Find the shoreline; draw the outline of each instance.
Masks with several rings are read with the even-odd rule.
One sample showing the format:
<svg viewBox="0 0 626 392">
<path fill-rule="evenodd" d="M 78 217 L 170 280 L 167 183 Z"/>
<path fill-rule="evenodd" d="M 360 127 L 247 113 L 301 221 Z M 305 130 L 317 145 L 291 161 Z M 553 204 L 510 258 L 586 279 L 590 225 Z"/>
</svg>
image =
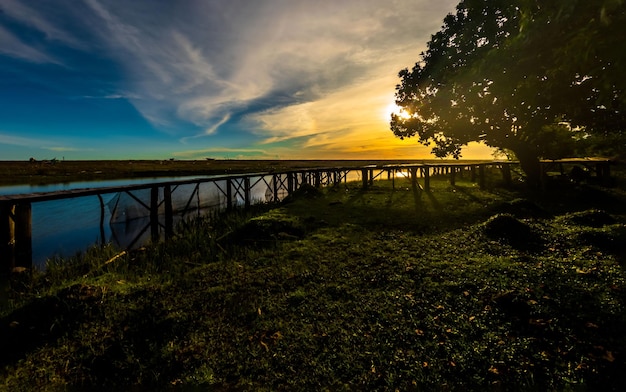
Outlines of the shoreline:
<svg viewBox="0 0 626 392">
<path fill-rule="evenodd" d="M 441 162 L 441 159 L 401 160 L 225 160 L 216 159 L 214 160 L 56 160 L 32 161 L 0 161 L 0 186 L 19 185 L 39 185 L 78 181 L 89 181 L 154 177 L 198 175 L 213 175 L 281 171 L 297 169 L 328 167 L 347 167 L 380 164 L 415 163 L 428 163 Z M 489 160 L 461 160 L 458 162 L 485 162 Z"/>
</svg>

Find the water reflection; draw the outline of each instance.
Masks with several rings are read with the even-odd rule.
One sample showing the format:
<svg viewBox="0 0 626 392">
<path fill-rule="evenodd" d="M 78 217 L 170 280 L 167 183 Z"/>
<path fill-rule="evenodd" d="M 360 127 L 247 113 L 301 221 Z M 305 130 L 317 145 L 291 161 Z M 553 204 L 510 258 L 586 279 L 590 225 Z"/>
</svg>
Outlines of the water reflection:
<svg viewBox="0 0 626 392">
<path fill-rule="evenodd" d="M 47 260 L 53 256 L 66 257 L 71 256 L 95 244 L 110 243 L 121 249 L 133 249 L 144 245 L 152 239 L 150 215 L 151 195 L 150 188 L 131 191 L 106 194 L 101 195 L 102 201 L 96 196 L 89 196 L 32 203 L 32 244 L 33 266 L 43 269 Z M 234 207 L 246 205 L 246 196 L 244 179 L 231 179 L 232 189 L 230 204 L 226 197 L 227 180 L 218 180 L 209 182 L 184 184 L 171 187 L 171 201 L 174 227 L 183 220 L 206 215 L 213 211 L 226 209 L 229 204 Z M 279 201 L 287 195 L 286 185 L 273 189 L 272 176 L 249 178 L 249 204 L 272 202 L 276 195 Z M 158 189 L 159 210 L 159 236 L 164 236 L 164 189 L 161 185 Z M 67 184 L 59 186 L 63 189 L 74 189 L 82 187 L 94 187 L 92 183 L 79 183 L 70 188 Z M 28 187 L 30 192 L 39 191 L 46 188 Z M 105 186 L 115 186 L 110 181 Z M 50 191 L 60 189 L 50 186 Z M 155 181 L 144 180 L 145 184 Z M 129 185 L 125 183 L 116 185 Z"/>
<path fill-rule="evenodd" d="M 150 221 L 151 189 L 143 189 L 126 192 L 102 194 L 100 199 L 97 195 L 42 202 L 32 203 L 32 254 L 34 267 L 45 268 L 46 260 L 52 256 L 69 257 L 95 244 L 110 243 L 121 249 L 131 249 L 139 247 L 151 240 L 155 232 Z M 231 179 L 231 199 L 227 200 L 227 180 L 220 180 L 171 186 L 171 201 L 174 227 L 182 220 L 206 215 L 213 211 L 250 204 L 279 201 L 287 196 L 287 174 L 277 175 L 275 179 L 273 175 Z M 155 179 L 121 180 L 97 182 L 80 182 L 51 185 L 0 187 L 0 194 L 47 192 L 84 188 L 96 188 L 151 183 L 163 183 L 179 180 L 198 179 L 198 177 L 175 177 Z M 158 186 L 158 198 L 160 202 L 158 235 L 162 237 L 165 231 L 164 212 L 164 186 Z M 341 182 L 361 181 L 362 174 L 360 170 L 342 172 Z M 313 180 L 304 178 L 305 173 L 298 173 L 294 181 L 298 184 Z M 409 176 L 408 172 L 396 171 L 392 176 L 404 178 Z M 377 170 L 376 179 L 384 179 L 388 177 L 383 170 Z M 328 174 L 326 185 L 332 182 Z M 246 198 L 246 187 L 250 190 Z"/>
</svg>

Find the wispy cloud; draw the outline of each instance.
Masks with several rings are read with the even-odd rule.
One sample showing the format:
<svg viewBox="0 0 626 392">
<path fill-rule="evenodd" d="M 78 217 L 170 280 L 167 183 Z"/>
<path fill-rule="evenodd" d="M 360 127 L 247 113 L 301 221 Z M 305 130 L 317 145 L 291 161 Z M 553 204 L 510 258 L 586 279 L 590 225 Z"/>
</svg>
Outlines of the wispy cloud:
<svg viewBox="0 0 626 392">
<path fill-rule="evenodd" d="M 212 148 L 193 150 L 178 151 L 173 153 L 177 158 L 186 159 L 222 158 L 230 158 L 230 159 L 242 157 L 258 159 L 262 159 L 272 157 L 272 155 L 265 150 L 261 149 L 249 149 L 243 148 L 239 149 L 235 148 Z"/>
<path fill-rule="evenodd" d="M 55 41 L 74 48 L 86 49 L 88 45 L 74 34 L 63 27 L 64 22 L 68 21 L 67 13 L 73 14 L 76 7 L 65 9 L 61 15 L 54 11 L 57 6 L 64 7 L 68 5 L 65 1 L 61 1 L 60 4 L 40 2 L 35 3 L 16 0 L 3 0 L 1 7 L 2 11 L 11 18 L 17 20 L 26 25 L 44 34 L 46 39 L 51 41 Z"/>
<path fill-rule="evenodd" d="M 4 144 L 13 146 L 28 147 L 44 150 L 59 152 L 79 151 L 83 151 L 83 149 L 72 147 L 59 145 L 59 143 L 54 141 L 42 138 L 43 139 L 37 138 L 16 136 L 6 133 L 0 133 L 0 145 Z"/>
<path fill-rule="evenodd" d="M 34 138 L 27 138 L 8 134 L 0 133 L 0 144 L 12 145 L 17 146 L 37 146 L 42 145 L 42 140 Z"/>
<path fill-rule="evenodd" d="M 86 150 L 72 147 L 70 147 L 56 146 L 53 146 L 49 147 L 44 147 L 44 149 L 45 149 L 56 152 L 71 152 L 80 151 L 84 151 Z M 94 149 L 90 149 L 88 150 L 92 150 Z"/>
<path fill-rule="evenodd" d="M 242 144 L 223 141 L 231 130 L 236 130 L 238 139 L 249 135 L 251 151 L 241 152 L 271 155 L 288 142 L 313 154 L 322 148 L 337 155 L 350 154 L 357 148 L 373 151 L 386 145 L 399 146 L 391 134 L 384 111 L 392 100 L 398 70 L 412 65 L 432 33 L 438 29 L 445 14 L 453 10 L 458 0 L 431 1 L 427 0 L 299 0 L 158 2 L 117 0 L 86 0 L 78 4 L 69 0 L 59 0 L 36 9 L 30 3 L 6 0 L 2 6 L 9 17 L 44 35 L 46 41 L 105 58 L 122 71 L 117 80 L 110 82 L 119 88 L 99 95 L 89 91 L 82 98 L 127 99 L 148 122 L 182 144 L 194 140 L 196 144 L 233 146 Z M 54 62 L 60 53 L 45 45 L 26 41 L 0 24 L 0 52 L 35 63 Z M 209 153 L 214 150 L 199 150 L 180 154 Z"/>
<path fill-rule="evenodd" d="M 1 26 L 0 27 L 0 53 L 8 56 L 35 63 L 52 63 L 59 64 L 59 61 L 46 53 L 25 43 L 19 38 L 12 33 Z"/>
</svg>

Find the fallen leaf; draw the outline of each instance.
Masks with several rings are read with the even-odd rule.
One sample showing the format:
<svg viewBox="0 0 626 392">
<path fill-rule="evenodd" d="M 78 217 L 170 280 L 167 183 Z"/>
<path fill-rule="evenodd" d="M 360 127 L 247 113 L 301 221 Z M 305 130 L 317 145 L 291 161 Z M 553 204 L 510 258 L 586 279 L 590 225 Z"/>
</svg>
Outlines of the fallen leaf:
<svg viewBox="0 0 626 392">
<path fill-rule="evenodd" d="M 602 357 L 604 359 L 608 361 L 609 362 L 614 362 L 615 358 L 612 353 L 611 351 L 606 351 Z"/>
</svg>

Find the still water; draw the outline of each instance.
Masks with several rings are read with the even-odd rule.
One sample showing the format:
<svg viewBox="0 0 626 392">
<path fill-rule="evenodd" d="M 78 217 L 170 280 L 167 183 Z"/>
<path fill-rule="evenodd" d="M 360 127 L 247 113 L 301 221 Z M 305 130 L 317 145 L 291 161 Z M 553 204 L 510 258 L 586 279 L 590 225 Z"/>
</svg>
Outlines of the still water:
<svg viewBox="0 0 626 392">
<path fill-rule="evenodd" d="M 149 224 L 149 220 L 141 217 L 125 222 L 112 222 L 111 210 L 108 205 L 112 201 L 118 197 L 118 193 L 102 194 L 103 201 L 106 207 L 102 226 L 100 219 L 100 202 L 97 196 L 78 197 L 67 199 L 32 203 L 32 241 L 33 265 L 38 268 L 45 268 L 46 259 L 57 256 L 64 257 L 71 256 L 95 244 L 110 242 L 123 249 L 129 245 L 139 246 L 149 240 L 150 232 L 144 228 Z M 89 188 L 98 188 L 175 181 L 210 177 L 190 176 L 192 177 L 169 177 L 82 182 L 73 182 L 44 185 L 29 185 L 7 186 L 0 187 L 0 195 L 23 194 Z M 177 191 L 180 195 L 184 189 Z"/>
</svg>

